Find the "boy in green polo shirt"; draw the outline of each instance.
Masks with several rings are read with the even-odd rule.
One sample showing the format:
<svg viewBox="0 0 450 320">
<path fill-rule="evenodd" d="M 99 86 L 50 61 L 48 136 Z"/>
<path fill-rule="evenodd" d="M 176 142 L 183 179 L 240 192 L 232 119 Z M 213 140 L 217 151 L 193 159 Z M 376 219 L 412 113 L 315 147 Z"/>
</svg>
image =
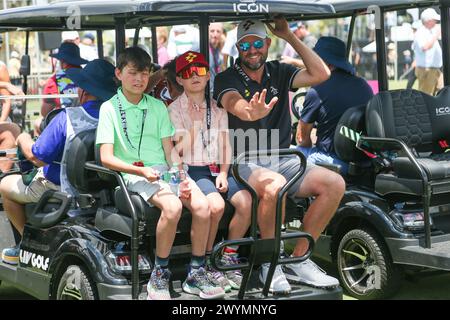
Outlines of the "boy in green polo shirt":
<svg viewBox="0 0 450 320">
<path fill-rule="evenodd" d="M 100 147 L 101 163 L 106 167 L 123 173 L 128 190 L 139 193 L 150 205 L 158 207 L 162 212 L 157 225 L 155 266 L 147 286 L 148 298 L 153 300 L 170 299 L 169 287 L 170 273 L 168 266 L 169 255 L 176 233 L 176 228 L 184 204 L 192 214 L 191 240 L 192 244 L 192 256 L 189 273 L 186 282 L 189 293 L 196 294 L 205 299 L 223 298 L 224 292 L 222 288 L 214 286 L 208 278 L 204 268 L 206 244 L 209 231 L 210 215 L 207 199 L 191 179 L 187 179 L 180 184 L 180 197 L 174 194 L 167 183 L 159 178 L 160 173 L 167 171 L 175 163 L 180 163 L 179 169 L 183 169 L 177 152 L 173 151 L 172 137 L 174 132 L 166 107 L 162 102 L 144 93 L 150 77 L 151 58 L 145 51 L 137 47 L 126 48 L 119 56 L 115 75 L 122 83 L 116 95 L 102 105 L 100 111 L 96 142 Z"/>
</svg>

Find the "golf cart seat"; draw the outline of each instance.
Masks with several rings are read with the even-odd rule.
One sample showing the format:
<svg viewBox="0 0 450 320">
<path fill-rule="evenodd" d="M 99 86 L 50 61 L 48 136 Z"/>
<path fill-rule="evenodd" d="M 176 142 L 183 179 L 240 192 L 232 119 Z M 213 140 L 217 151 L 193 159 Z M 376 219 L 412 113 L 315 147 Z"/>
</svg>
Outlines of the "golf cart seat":
<svg viewBox="0 0 450 320">
<path fill-rule="evenodd" d="M 370 159 L 361 150 L 356 147 L 356 138 L 355 133 L 360 134 L 364 134 L 365 130 L 365 116 L 366 104 L 349 108 L 342 114 L 337 124 L 334 136 L 334 147 L 336 155 L 343 161 L 348 162 L 348 170 L 347 174 L 350 178 L 353 177 L 360 176 L 364 173 L 366 173 L 371 166 Z"/>
<path fill-rule="evenodd" d="M 117 234 L 130 237 L 132 230 L 132 214 L 127 202 L 126 192 L 128 194 L 137 215 L 138 220 L 145 225 L 145 234 L 152 236 L 156 234 L 156 228 L 160 215 L 160 209 L 150 206 L 141 196 L 136 193 L 124 190 L 120 187 L 117 178 L 121 179 L 120 174 L 107 169 L 101 166 L 99 147 L 95 146 L 95 130 L 91 130 L 83 133 L 78 138 L 80 143 L 84 144 L 81 148 L 91 150 L 84 158 L 78 157 L 78 153 L 72 158 L 73 168 L 69 180 L 79 192 L 94 194 L 98 193 L 103 190 L 101 195 L 102 203 L 98 208 L 95 218 L 95 226 L 102 234 L 107 235 Z M 177 233 L 189 233 L 191 226 L 191 214 L 188 210 L 184 209 L 177 227 Z M 219 225 L 219 229 L 227 229 L 235 208 L 226 202 L 226 206 L 224 215 Z M 88 163 L 87 167 L 92 166 L 88 170 L 79 164 Z"/>
<path fill-rule="evenodd" d="M 431 202 L 435 203 L 439 199 L 444 200 L 450 193 L 450 153 L 445 153 L 445 146 L 450 139 L 450 110 L 447 105 L 450 100 L 450 87 L 446 87 L 435 97 L 416 90 L 407 89 L 382 92 L 373 97 L 368 103 L 366 111 L 366 125 L 368 138 L 362 138 L 361 142 L 366 143 L 390 163 L 386 170 L 376 175 L 375 190 L 378 194 L 385 196 L 404 195 L 415 197 L 423 195 L 428 183 L 431 187 Z"/>
<path fill-rule="evenodd" d="M 79 193 L 90 193 L 102 189 L 103 185 L 99 180 L 95 172 L 85 170 L 81 163 L 94 159 L 94 155 L 93 146 L 95 142 L 95 130 L 90 130 L 82 132 L 75 136 L 66 152 L 68 153 L 67 160 L 67 175 L 69 181 L 76 189 Z M 25 205 L 25 212 L 27 219 L 27 223 L 38 228 L 48 228 L 62 221 L 73 204 L 73 195 L 58 191 L 47 190 L 37 203 L 30 203 Z M 79 194 L 75 200 L 80 203 L 84 196 Z"/>
</svg>

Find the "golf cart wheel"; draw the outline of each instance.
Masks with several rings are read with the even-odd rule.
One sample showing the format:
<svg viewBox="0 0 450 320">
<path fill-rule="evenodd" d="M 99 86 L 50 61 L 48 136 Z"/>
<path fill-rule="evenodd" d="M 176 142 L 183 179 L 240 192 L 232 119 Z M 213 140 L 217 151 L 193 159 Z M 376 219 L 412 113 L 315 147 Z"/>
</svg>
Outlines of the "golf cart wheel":
<svg viewBox="0 0 450 320">
<path fill-rule="evenodd" d="M 62 274 L 58 284 L 57 291 L 56 300 L 96 300 L 95 288 L 95 284 L 89 278 L 87 273 L 84 268 L 76 265 L 71 265 L 67 267 L 66 271 Z"/>
<path fill-rule="evenodd" d="M 376 233 L 369 229 L 354 229 L 346 233 L 339 243 L 337 258 L 337 263 L 341 284 L 348 294 L 356 298 L 366 300 L 387 298 L 397 292 L 401 284 L 402 272 L 401 268 L 393 263 L 389 252 L 385 244 Z"/>
</svg>

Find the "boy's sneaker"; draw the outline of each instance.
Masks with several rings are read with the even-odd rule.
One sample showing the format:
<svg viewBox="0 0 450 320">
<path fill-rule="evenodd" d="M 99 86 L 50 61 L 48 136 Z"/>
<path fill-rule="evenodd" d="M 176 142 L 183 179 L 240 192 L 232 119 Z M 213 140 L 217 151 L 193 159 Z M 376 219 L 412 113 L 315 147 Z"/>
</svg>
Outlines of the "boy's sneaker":
<svg viewBox="0 0 450 320">
<path fill-rule="evenodd" d="M 208 278 L 213 285 L 217 287 L 218 286 L 222 287 L 225 292 L 230 292 L 232 288 L 231 285 L 228 280 L 224 275 L 223 273 L 213 268 L 210 262 L 207 262 L 205 270 L 207 274 Z"/>
<path fill-rule="evenodd" d="M 225 292 L 223 288 L 219 285 L 215 285 L 211 283 L 205 270 L 202 266 L 201 268 L 197 269 L 191 269 L 186 279 L 183 283 L 182 288 L 186 293 L 198 295 L 201 299 L 219 299 L 224 298 Z"/>
<path fill-rule="evenodd" d="M 12 265 L 17 265 L 19 262 L 20 245 L 16 245 L 15 247 L 7 248 L 3 249 L 2 254 L 2 261 L 5 263 Z"/>
<path fill-rule="evenodd" d="M 148 283 L 147 288 L 148 295 L 147 300 L 170 300 L 171 298 L 169 290 L 169 282 L 171 274 L 167 268 L 162 268 L 159 266 L 155 266 L 154 270 L 153 270 Z"/>
<path fill-rule="evenodd" d="M 286 264 L 282 267 L 288 280 L 294 283 L 299 283 L 309 285 L 314 287 L 323 288 L 334 288 L 339 286 L 339 282 L 336 278 L 329 276 L 318 266 L 317 266 L 312 260 L 308 259 L 304 261 L 299 263 Z"/>
<path fill-rule="evenodd" d="M 290 294 L 291 288 L 284 274 L 280 265 L 277 265 L 275 269 L 269 289 L 272 294 Z M 259 276 L 260 281 L 264 285 L 266 281 L 270 263 L 265 263 L 261 265 L 261 270 Z"/>
<path fill-rule="evenodd" d="M 230 270 L 232 271 L 227 271 L 226 270 L 225 275 L 232 289 L 237 290 L 239 290 L 241 285 L 242 279 L 242 274 L 240 270 Z M 236 254 L 230 254 L 224 253 L 222 256 L 221 260 L 222 264 L 226 265 L 226 266 L 238 264 L 239 260 Z"/>
</svg>

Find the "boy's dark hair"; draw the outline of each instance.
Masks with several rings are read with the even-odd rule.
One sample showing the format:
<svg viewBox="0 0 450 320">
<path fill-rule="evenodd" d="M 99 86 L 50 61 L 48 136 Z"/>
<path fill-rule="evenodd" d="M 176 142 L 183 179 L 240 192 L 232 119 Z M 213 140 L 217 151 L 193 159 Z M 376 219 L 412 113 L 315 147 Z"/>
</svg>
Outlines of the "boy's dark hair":
<svg viewBox="0 0 450 320">
<path fill-rule="evenodd" d="M 134 47 L 129 47 L 119 54 L 117 61 L 117 68 L 122 71 L 124 67 L 128 64 L 130 64 L 138 70 L 136 71 L 143 71 L 147 69 L 150 71 L 152 67 L 152 62 L 151 58 L 147 52 L 141 48 L 136 46 Z"/>
<path fill-rule="evenodd" d="M 184 90 L 183 86 L 180 85 L 176 80 L 176 59 L 173 59 L 166 63 L 163 67 L 164 70 L 167 70 L 167 74 L 166 75 L 167 81 L 171 83 L 171 85 L 175 87 L 179 92 L 183 92 Z"/>
</svg>

